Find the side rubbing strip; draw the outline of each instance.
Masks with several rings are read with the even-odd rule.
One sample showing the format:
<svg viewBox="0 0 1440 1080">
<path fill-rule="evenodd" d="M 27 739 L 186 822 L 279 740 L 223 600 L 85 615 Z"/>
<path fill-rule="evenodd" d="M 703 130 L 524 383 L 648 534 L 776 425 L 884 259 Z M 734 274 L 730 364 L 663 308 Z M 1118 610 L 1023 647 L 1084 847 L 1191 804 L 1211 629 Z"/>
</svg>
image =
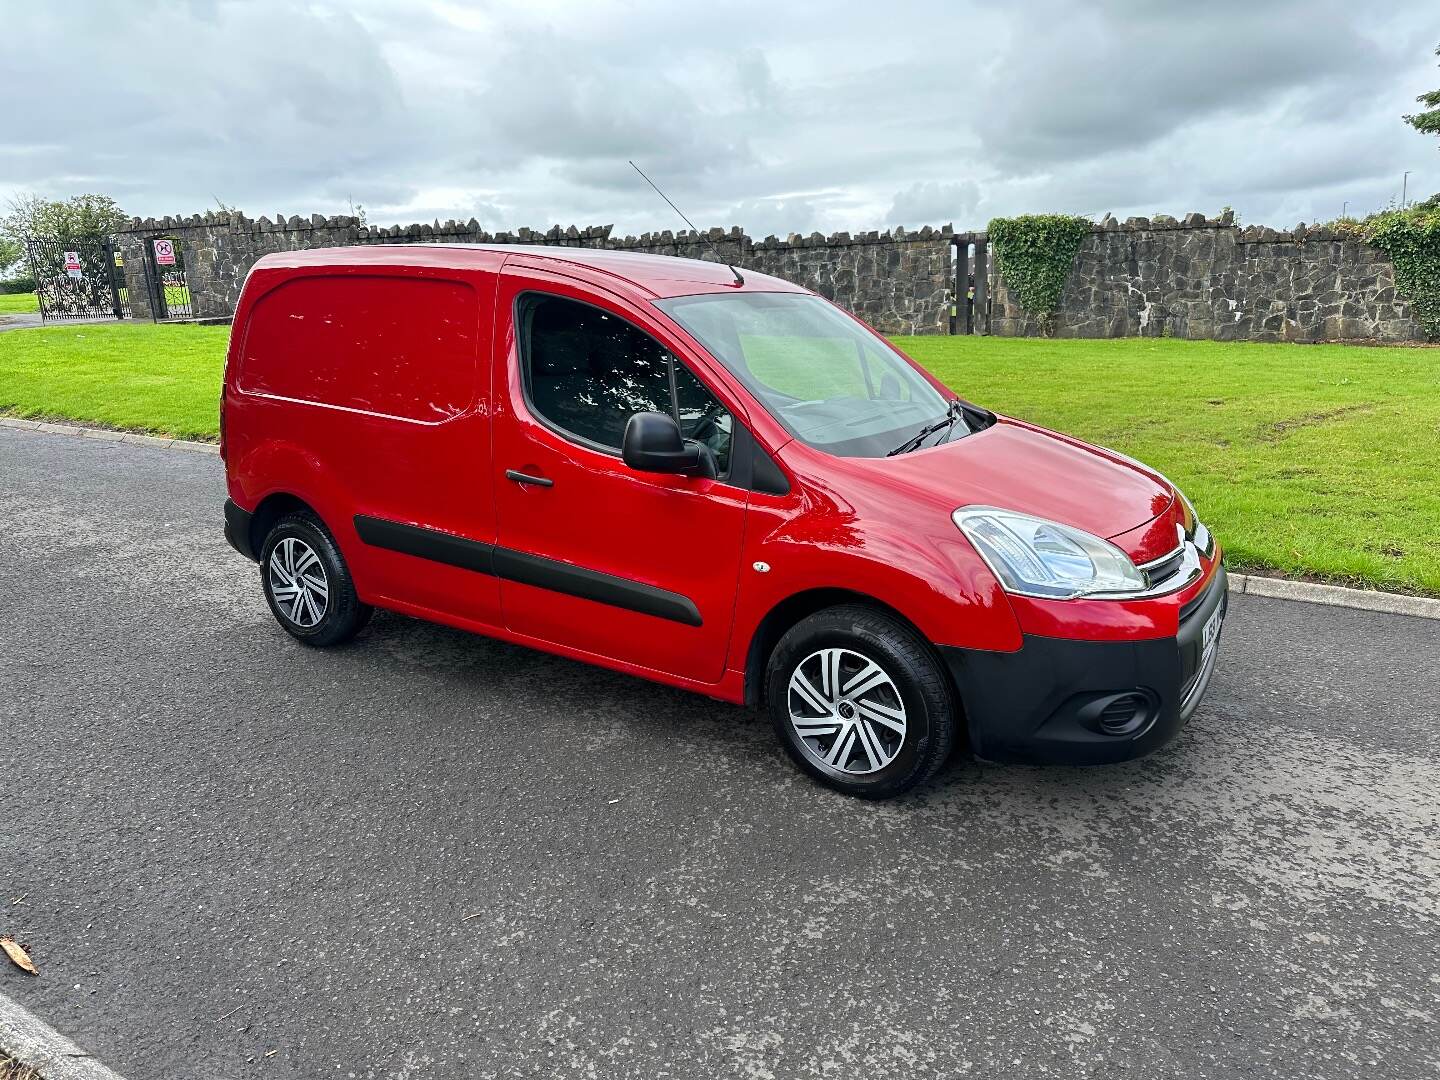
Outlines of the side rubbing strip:
<svg viewBox="0 0 1440 1080">
<path fill-rule="evenodd" d="M 550 559 L 500 548 L 495 548 L 495 571 L 501 578 L 595 601 L 692 626 L 701 626 L 702 620 L 698 608 L 689 598 L 660 588 Z"/>
<path fill-rule="evenodd" d="M 420 527 L 357 515 L 354 520 L 357 533 L 366 544 L 447 564 L 493 576 L 493 546 Z"/>
<path fill-rule="evenodd" d="M 653 586 L 547 558 L 498 547 L 415 526 L 357 515 L 354 520 L 359 538 L 367 544 L 613 606 L 696 627 L 702 625 L 701 613 L 690 598 Z"/>
</svg>

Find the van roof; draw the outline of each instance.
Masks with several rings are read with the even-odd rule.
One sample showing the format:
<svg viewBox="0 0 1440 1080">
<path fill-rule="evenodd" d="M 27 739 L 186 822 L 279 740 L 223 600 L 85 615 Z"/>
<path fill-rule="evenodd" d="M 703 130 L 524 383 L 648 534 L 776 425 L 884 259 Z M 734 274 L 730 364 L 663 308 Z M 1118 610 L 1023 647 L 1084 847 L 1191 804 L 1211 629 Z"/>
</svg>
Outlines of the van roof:
<svg viewBox="0 0 1440 1080">
<path fill-rule="evenodd" d="M 411 266 L 447 269 L 495 269 L 495 254 L 526 265 L 564 263 L 570 273 L 581 270 L 581 277 L 617 279 L 656 298 L 722 291 L 804 292 L 801 286 L 741 267 L 744 285 L 737 285 L 729 267 L 715 262 L 646 253 L 547 245 L 422 243 L 402 245 L 365 245 L 297 250 L 266 255 L 256 263 L 256 269 L 280 269 L 291 267 Z"/>
</svg>

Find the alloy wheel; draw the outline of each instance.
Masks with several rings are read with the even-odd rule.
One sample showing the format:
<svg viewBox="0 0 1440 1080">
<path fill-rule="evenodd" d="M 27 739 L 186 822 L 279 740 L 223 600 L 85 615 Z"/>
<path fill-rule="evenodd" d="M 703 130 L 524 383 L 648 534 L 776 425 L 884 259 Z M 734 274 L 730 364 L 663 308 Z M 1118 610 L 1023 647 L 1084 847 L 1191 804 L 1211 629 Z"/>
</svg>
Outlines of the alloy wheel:
<svg viewBox="0 0 1440 1080">
<path fill-rule="evenodd" d="M 285 537 L 277 543 L 271 553 L 269 563 L 269 582 L 271 594 L 281 612 L 299 628 L 315 627 L 325 615 L 329 601 L 329 585 L 324 566 L 316 552 L 306 542 L 294 537 Z"/>
<path fill-rule="evenodd" d="M 878 663 L 857 651 L 841 648 L 824 648 L 811 653 L 797 665 L 788 683 L 789 720 L 805 752 L 826 769 L 850 775 L 862 775 L 879 771 L 891 763 L 904 745 L 907 727 L 905 706 L 894 681 Z"/>
</svg>

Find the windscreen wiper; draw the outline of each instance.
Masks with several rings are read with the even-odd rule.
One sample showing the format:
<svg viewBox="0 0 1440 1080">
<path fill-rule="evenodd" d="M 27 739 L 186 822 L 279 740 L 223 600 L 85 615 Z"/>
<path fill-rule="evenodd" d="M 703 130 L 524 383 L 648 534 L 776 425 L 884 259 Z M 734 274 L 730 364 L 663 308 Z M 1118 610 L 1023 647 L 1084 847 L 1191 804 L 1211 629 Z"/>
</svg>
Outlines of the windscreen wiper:
<svg viewBox="0 0 1440 1080">
<path fill-rule="evenodd" d="M 896 456 L 918 448 L 925 439 L 934 433 L 951 427 L 964 416 L 963 406 L 959 399 L 952 399 L 947 407 L 945 416 L 939 420 L 922 428 L 919 432 L 895 448 L 887 452 L 886 456 Z"/>
</svg>

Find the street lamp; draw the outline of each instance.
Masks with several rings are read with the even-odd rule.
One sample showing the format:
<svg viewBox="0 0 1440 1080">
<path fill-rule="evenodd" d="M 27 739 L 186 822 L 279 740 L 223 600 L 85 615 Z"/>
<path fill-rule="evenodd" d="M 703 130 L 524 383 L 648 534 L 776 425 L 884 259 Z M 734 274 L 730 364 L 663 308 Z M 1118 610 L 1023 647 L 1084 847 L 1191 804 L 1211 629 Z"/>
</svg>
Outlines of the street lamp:
<svg viewBox="0 0 1440 1080">
<path fill-rule="evenodd" d="M 1401 210 L 1405 209 L 1406 203 L 1408 184 L 1408 179 L 1409 171 L 1405 171 L 1402 176 L 1402 191 Z"/>
</svg>

